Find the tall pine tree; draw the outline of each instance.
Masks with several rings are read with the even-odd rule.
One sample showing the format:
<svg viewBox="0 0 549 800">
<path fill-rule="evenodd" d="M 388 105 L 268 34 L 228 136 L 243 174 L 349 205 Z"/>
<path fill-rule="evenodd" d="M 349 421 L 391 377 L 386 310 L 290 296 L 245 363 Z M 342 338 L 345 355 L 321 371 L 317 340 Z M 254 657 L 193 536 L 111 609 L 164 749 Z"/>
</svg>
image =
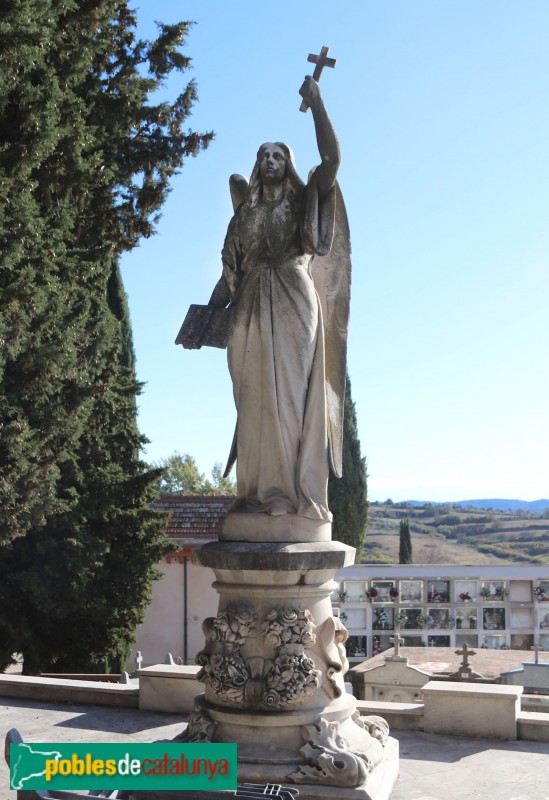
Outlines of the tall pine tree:
<svg viewBox="0 0 549 800">
<path fill-rule="evenodd" d="M 0 10 L 0 234 L 2 245 L 0 337 L 0 600 L 0 668 L 14 652 L 23 652 L 26 673 L 49 669 L 101 669 L 120 664 L 147 606 L 156 562 L 164 549 L 163 522 L 149 507 L 158 473 L 138 460 L 142 439 L 136 425 L 136 395 L 141 391 L 134 374 L 130 326 L 118 265 L 119 255 L 152 233 L 172 177 L 188 155 L 196 155 L 213 137 L 182 129 L 197 94 L 192 80 L 173 103 L 151 104 L 150 97 L 170 73 L 187 69 L 190 60 L 180 51 L 189 24 L 160 26 L 157 40 L 148 42 L 136 39 L 136 19 L 124 0 L 10 0 Z"/>
<path fill-rule="evenodd" d="M 329 506 L 333 516 L 332 534 L 333 538 L 356 548 L 356 560 L 360 564 L 364 543 L 368 511 L 366 459 L 362 456 L 358 435 L 355 405 L 352 400 L 350 379 L 347 374 L 345 400 L 343 442 L 343 472 L 341 478 L 336 478 L 331 472 L 328 485 L 328 494 Z"/>
</svg>

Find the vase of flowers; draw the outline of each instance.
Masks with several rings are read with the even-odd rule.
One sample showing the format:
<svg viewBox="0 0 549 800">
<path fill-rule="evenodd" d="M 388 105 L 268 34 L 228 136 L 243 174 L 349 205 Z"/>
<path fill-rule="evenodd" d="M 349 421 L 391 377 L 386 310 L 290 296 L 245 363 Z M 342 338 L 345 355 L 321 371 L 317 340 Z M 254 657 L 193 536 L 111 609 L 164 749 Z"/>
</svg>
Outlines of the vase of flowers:
<svg viewBox="0 0 549 800">
<path fill-rule="evenodd" d="M 483 586 L 480 593 L 483 599 L 485 600 L 489 599 L 492 595 L 491 589 L 487 586 Z"/>
<path fill-rule="evenodd" d="M 471 614 L 468 616 L 469 628 L 472 629 L 476 629 L 477 627 L 477 619 L 476 615 Z"/>
<path fill-rule="evenodd" d="M 541 585 L 538 585 L 534 590 L 534 596 L 536 600 L 540 601 L 544 601 L 548 599 L 548 598 L 544 589 Z"/>
<path fill-rule="evenodd" d="M 396 625 L 400 627 L 401 626 L 406 625 L 407 621 L 407 616 L 406 611 L 402 610 L 401 610 L 396 614 L 395 619 L 395 621 Z"/>
<path fill-rule="evenodd" d="M 380 628 L 383 630 L 388 626 L 389 622 L 389 617 L 385 609 L 381 608 L 379 609 L 375 609 L 376 618 L 375 625 L 376 628 Z"/>
<path fill-rule="evenodd" d="M 377 597 L 378 597 L 378 591 L 375 587 L 371 587 L 367 594 L 368 599 L 370 602 Z"/>
<path fill-rule="evenodd" d="M 509 590 L 507 589 L 503 586 L 497 586 L 495 592 L 496 598 L 502 600 L 509 596 Z"/>
<path fill-rule="evenodd" d="M 391 599 L 394 602 L 398 597 L 398 593 L 399 595 L 398 589 L 395 587 L 391 587 L 389 591 L 389 595 Z"/>
<path fill-rule="evenodd" d="M 462 592 L 464 593 L 460 593 L 459 598 L 461 602 L 463 602 L 467 603 L 471 601 L 471 597 L 469 593 L 467 592 Z"/>
<path fill-rule="evenodd" d="M 462 627 L 463 619 L 461 615 L 457 614 L 455 620 L 456 627 L 457 629 L 461 629 Z"/>
</svg>

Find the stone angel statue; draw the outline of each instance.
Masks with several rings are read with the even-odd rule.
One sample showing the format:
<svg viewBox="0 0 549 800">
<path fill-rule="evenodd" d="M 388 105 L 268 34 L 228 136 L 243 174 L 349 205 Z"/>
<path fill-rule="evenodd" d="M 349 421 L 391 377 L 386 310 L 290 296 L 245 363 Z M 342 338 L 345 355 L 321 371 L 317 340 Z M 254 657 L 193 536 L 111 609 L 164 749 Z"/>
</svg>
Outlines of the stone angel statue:
<svg viewBox="0 0 549 800">
<path fill-rule="evenodd" d="M 228 361 L 237 412 L 236 430 L 225 474 L 237 463 L 237 498 L 231 510 L 238 512 L 264 512 L 271 515 L 293 514 L 315 520 L 332 520 L 327 501 L 328 468 L 341 476 L 343 417 L 351 270 L 349 229 L 344 205 L 336 179 L 340 161 L 339 146 L 316 80 L 308 75 L 299 92 L 312 111 L 321 163 L 310 172 L 307 184 L 300 179 L 290 147 L 280 142 L 261 145 L 249 182 L 241 175 L 231 175 L 230 186 L 234 209 L 222 252 L 223 275 L 213 291 L 207 310 L 229 309 L 231 318 L 227 341 Z M 199 347 L 201 342 L 186 340 L 181 334 L 177 341 L 188 347 Z"/>
</svg>

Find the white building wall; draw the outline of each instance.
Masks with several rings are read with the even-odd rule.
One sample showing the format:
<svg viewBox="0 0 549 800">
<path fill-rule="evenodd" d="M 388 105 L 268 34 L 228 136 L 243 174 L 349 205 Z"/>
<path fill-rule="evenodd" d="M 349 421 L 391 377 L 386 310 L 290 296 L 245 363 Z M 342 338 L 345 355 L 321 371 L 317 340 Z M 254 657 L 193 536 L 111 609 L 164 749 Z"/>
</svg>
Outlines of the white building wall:
<svg viewBox="0 0 549 800">
<path fill-rule="evenodd" d="M 144 667 L 164 662 L 167 653 L 171 653 L 174 659 L 180 658 L 184 660 L 184 619 L 185 567 L 183 562 L 175 558 L 171 559 L 169 564 L 164 558 L 157 566 L 163 577 L 153 585 L 152 598 L 143 622 L 138 628 L 136 634 L 136 641 L 126 667 L 128 672 L 133 672 L 136 668 L 136 655 L 139 650 L 142 655 Z M 216 616 L 219 596 L 211 586 L 215 578 L 213 571 L 207 568 L 193 565 L 187 558 L 187 663 L 194 664 L 196 655 L 204 645 L 204 635 L 202 631 L 202 623 L 205 617 Z"/>
</svg>

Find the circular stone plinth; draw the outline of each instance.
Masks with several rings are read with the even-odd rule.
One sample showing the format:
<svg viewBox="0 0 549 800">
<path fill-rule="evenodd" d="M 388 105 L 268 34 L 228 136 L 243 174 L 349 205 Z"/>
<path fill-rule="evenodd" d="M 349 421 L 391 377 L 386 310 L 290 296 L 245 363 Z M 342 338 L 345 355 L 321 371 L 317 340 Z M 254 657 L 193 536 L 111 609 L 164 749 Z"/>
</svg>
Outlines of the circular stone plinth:
<svg viewBox="0 0 549 800">
<path fill-rule="evenodd" d="M 311 519 L 293 514 L 275 516 L 264 513 L 249 513 L 229 512 L 222 523 L 220 541 L 263 542 L 329 542 L 331 538 L 331 522 L 324 520 Z"/>
<path fill-rule="evenodd" d="M 338 541 L 303 543 L 269 542 L 257 543 L 213 541 L 193 550 L 193 562 L 202 566 L 227 570 L 267 570 L 274 571 L 339 569 L 354 564 L 355 549 Z"/>
</svg>

